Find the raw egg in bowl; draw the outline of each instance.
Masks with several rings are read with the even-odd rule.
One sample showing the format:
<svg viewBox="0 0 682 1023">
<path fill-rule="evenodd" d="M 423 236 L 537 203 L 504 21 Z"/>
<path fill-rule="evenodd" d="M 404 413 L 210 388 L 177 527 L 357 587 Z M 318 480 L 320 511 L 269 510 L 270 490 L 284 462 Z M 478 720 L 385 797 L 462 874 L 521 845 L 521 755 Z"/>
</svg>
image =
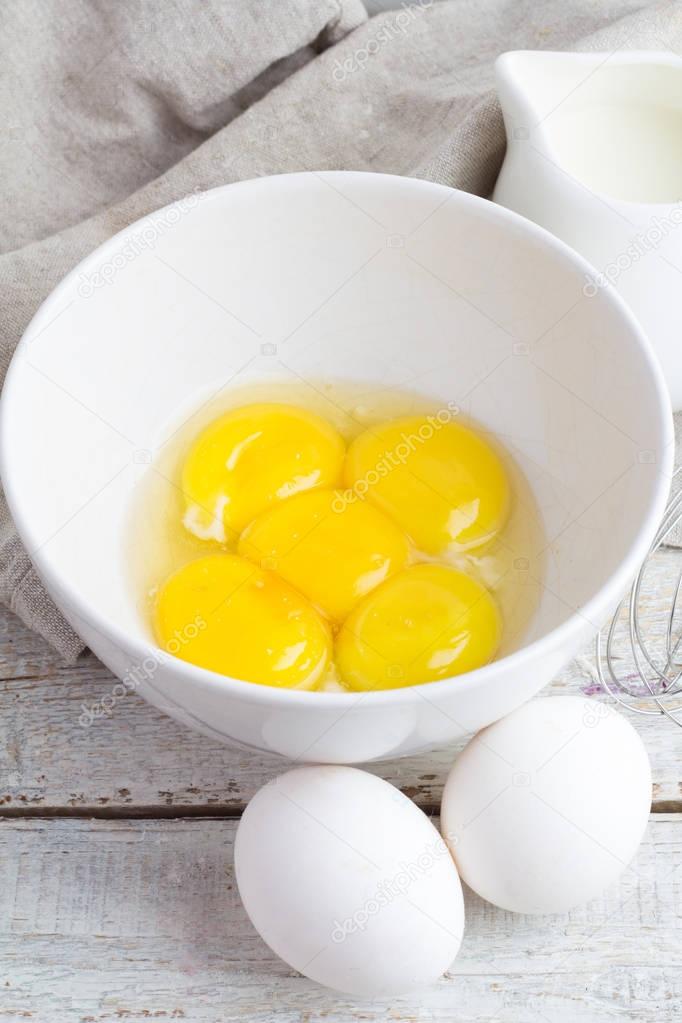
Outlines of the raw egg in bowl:
<svg viewBox="0 0 682 1023">
<path fill-rule="evenodd" d="M 205 734 L 304 760 L 351 763 L 423 750 L 471 732 L 503 716 L 535 694 L 596 632 L 645 555 L 665 504 L 672 465 L 672 420 L 660 370 L 635 319 L 611 288 L 584 294 L 586 262 L 546 231 L 485 200 L 422 181 L 368 173 L 319 172 L 258 179 L 196 194 L 137 222 L 89 256 L 52 293 L 27 329 L 7 375 L 0 413 L 2 479 L 17 528 L 51 594 L 78 633 L 129 689 Z M 441 425 L 423 446 L 413 439 L 428 418 Z M 223 623 L 221 634 L 206 628 L 204 609 Z"/>
</svg>

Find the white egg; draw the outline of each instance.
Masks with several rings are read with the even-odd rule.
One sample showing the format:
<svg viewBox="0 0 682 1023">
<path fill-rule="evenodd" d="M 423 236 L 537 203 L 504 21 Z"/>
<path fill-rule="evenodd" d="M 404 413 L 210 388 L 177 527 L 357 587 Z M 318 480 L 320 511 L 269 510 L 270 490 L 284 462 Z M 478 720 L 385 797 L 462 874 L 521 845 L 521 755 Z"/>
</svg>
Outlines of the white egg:
<svg viewBox="0 0 682 1023">
<path fill-rule="evenodd" d="M 287 772 L 260 790 L 249 803 L 238 828 L 235 847 L 235 870 L 240 895 L 250 919 L 267 945 L 295 970 L 328 987 L 359 996 L 391 995 L 433 982 L 448 968 L 458 951 L 463 933 L 464 911 L 460 880 L 446 844 L 424 813 L 395 787 L 368 773 L 345 766 L 309 766 Z"/>
<path fill-rule="evenodd" d="M 562 696 L 536 699 L 475 735 L 454 764 L 444 789 L 440 823 L 463 880 L 485 899 L 498 906 L 521 913 L 558 913 L 592 899 L 617 879 L 633 858 L 644 832 L 651 804 L 651 775 L 648 757 L 638 734 L 623 716 L 601 703 L 579 697 Z"/>
</svg>

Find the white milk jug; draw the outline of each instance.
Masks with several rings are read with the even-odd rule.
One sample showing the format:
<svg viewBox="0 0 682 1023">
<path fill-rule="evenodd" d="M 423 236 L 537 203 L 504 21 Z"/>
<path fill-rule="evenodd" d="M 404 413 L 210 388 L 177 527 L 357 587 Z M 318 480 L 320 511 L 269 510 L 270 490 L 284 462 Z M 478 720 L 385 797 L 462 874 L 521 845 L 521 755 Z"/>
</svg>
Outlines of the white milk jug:
<svg viewBox="0 0 682 1023">
<path fill-rule="evenodd" d="M 585 277 L 584 293 L 587 300 L 608 282 L 614 285 L 639 319 L 661 362 L 675 410 L 682 410 L 682 58 L 666 52 L 578 53 L 519 51 L 503 54 L 496 63 L 497 84 L 509 145 L 493 197 L 495 201 L 528 217 L 564 240 L 591 262 L 596 272 Z"/>
</svg>

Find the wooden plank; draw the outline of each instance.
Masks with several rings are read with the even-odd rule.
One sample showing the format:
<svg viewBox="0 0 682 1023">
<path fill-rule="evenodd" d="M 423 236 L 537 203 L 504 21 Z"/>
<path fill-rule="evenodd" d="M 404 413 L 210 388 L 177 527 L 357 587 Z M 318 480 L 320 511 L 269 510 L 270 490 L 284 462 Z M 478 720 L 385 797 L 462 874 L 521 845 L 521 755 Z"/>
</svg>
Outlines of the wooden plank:
<svg viewBox="0 0 682 1023">
<path fill-rule="evenodd" d="M 227 820 L 165 821 L 6 820 L 0 823 L 0 859 L 4 875 L 0 890 L 0 1021 L 31 1019 L 91 1023 L 126 1020 L 261 1021 L 420 1020 L 579 1023 L 613 1019 L 663 1023 L 677 1018 L 682 996 L 682 818 L 659 814 L 652 819 L 640 853 L 622 881 L 589 906 L 555 917 L 523 917 L 503 912 L 466 892 L 467 927 L 461 953 L 446 976 L 431 988 L 385 1002 L 364 1002 L 329 993 L 294 973 L 262 944 L 242 910 L 233 878 L 232 845 L 237 822 Z"/>
<path fill-rule="evenodd" d="M 0 617 L 0 673 L 6 680 L 0 684 L 0 812 L 31 810 L 42 815 L 64 807 L 72 813 L 118 813 L 151 815 L 181 813 L 237 813 L 263 783 L 287 765 L 280 758 L 220 745 L 182 727 L 131 694 L 118 701 L 110 718 L 101 718 L 85 729 L 78 723 L 83 709 L 111 692 L 113 677 L 92 655 L 85 655 L 74 668 L 62 668 L 45 644 L 5 611 Z M 658 717 L 641 718 L 633 714 L 630 718 L 639 730 L 652 758 L 656 810 L 682 810 L 682 736 L 675 725 Z M 425 807 L 437 808 L 445 778 L 459 745 L 370 767 L 391 781 Z M 682 565 L 681 552 L 667 551 L 659 556 L 645 587 L 645 628 L 662 631 L 671 588 Z M 544 693 L 594 690 L 592 647 L 583 658 L 569 665 Z"/>
</svg>

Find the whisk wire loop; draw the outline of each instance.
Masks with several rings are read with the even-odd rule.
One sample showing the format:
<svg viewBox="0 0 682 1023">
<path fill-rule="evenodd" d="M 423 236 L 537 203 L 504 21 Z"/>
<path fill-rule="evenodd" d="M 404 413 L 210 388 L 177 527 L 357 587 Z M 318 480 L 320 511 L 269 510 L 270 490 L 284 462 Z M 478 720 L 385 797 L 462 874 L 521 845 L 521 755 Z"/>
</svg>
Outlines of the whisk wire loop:
<svg viewBox="0 0 682 1023">
<path fill-rule="evenodd" d="M 682 660 L 679 656 L 682 645 L 681 613 L 682 607 L 682 569 L 679 574 L 665 628 L 665 637 L 656 644 L 656 636 L 647 636 L 641 620 L 643 582 L 653 557 L 682 519 L 682 489 L 675 488 L 682 480 L 682 466 L 675 470 L 672 479 L 673 493 L 649 551 L 628 592 L 619 603 L 611 620 L 599 633 L 596 640 L 596 668 L 598 679 L 605 692 L 623 706 L 641 715 L 664 715 L 682 727 Z"/>
</svg>

